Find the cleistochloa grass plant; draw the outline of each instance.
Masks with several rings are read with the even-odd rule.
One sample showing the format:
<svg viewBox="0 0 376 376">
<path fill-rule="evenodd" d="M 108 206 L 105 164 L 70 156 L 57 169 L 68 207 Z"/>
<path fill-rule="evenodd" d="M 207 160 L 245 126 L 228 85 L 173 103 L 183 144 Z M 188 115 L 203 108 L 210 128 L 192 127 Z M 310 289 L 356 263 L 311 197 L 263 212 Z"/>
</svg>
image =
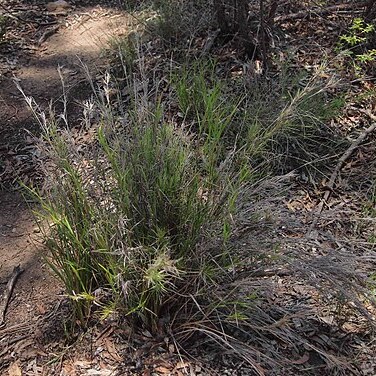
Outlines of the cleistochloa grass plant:
<svg viewBox="0 0 376 376">
<path fill-rule="evenodd" d="M 53 270 L 62 281 L 72 302 L 77 319 L 84 325 L 94 307 L 104 316 L 115 310 L 121 312 L 135 324 L 156 331 L 162 318 L 171 316 L 193 296 L 201 295 L 221 278 L 230 260 L 223 256 L 230 229 L 230 215 L 235 206 L 236 197 L 243 180 L 234 164 L 234 149 L 226 155 L 219 145 L 222 131 L 212 137 L 210 148 L 201 133 L 193 141 L 190 133 L 165 120 L 163 104 L 158 100 L 151 104 L 147 92 L 141 94 L 137 91 L 123 118 L 119 118 L 111 104 L 104 87 L 103 93 L 97 93 L 95 107 L 100 114 L 92 147 L 86 154 L 79 151 L 69 129 L 58 125 L 52 116 L 49 121 L 42 115 L 44 148 L 54 165 L 52 182 L 44 195 L 33 189 L 42 209 L 38 214 L 42 220 L 45 238 L 49 253 L 47 259 Z M 231 113 L 218 114 L 207 124 L 213 129 L 217 127 L 222 129 L 230 121 Z M 220 243 L 219 247 L 206 247 L 209 238 Z"/>
</svg>

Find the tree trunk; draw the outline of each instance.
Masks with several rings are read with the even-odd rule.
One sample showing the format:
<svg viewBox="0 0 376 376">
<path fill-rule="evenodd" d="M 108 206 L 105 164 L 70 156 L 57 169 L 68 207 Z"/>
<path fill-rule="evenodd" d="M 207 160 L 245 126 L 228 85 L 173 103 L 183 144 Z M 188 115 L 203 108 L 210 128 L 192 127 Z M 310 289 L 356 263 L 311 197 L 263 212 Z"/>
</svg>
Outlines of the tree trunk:
<svg viewBox="0 0 376 376">
<path fill-rule="evenodd" d="M 217 23 L 222 35 L 226 35 L 226 36 L 230 34 L 230 29 L 228 21 L 226 15 L 226 6 L 225 1 L 227 0 L 214 0 L 214 4 L 216 13 Z"/>
<path fill-rule="evenodd" d="M 257 54 L 257 49 L 251 38 L 250 29 L 248 23 L 248 0 L 235 0 L 235 18 L 236 28 L 239 34 L 239 38 L 241 47 L 243 47 L 245 53 L 249 58 L 254 59 Z"/>
<path fill-rule="evenodd" d="M 268 18 L 267 22 L 271 27 L 274 26 L 274 19 L 278 6 L 278 0 L 272 0 L 270 6 L 268 15 L 267 19 Z"/>
</svg>

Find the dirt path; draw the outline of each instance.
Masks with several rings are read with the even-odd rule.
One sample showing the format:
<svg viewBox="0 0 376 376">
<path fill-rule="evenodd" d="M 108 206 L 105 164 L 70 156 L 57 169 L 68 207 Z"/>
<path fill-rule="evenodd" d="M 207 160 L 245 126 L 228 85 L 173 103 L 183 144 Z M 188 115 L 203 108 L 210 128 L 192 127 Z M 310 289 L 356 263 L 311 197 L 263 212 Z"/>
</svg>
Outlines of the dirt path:
<svg viewBox="0 0 376 376">
<path fill-rule="evenodd" d="M 17 71 L 0 76 L 0 136 L 0 186 L 13 185 L 18 177 L 27 180 L 30 176 L 37 157 L 37 153 L 27 132 L 38 134 L 38 128 L 37 124 L 15 84 L 14 79 L 18 81 L 27 96 L 32 96 L 38 104 L 45 108 L 51 103 L 60 111 L 62 107 L 63 91 L 61 80 L 57 68 L 61 67 L 69 102 L 68 109 L 72 126 L 81 112 L 82 102 L 90 96 L 90 90 L 84 72 L 83 65 L 87 66 L 93 75 L 103 66 L 103 50 L 107 43 L 112 37 L 126 32 L 129 23 L 126 15 L 119 12 L 98 8 L 77 9 L 59 22 L 64 24 L 47 28 L 39 39 L 46 40 L 41 45 L 33 44 L 33 53 L 29 54 L 23 51 L 13 58 L 17 61 Z M 6 61 L 12 61 L 12 55 Z"/>
<path fill-rule="evenodd" d="M 37 150 L 29 133 L 38 134 L 38 126 L 13 82 L 14 78 L 19 82 L 26 94 L 31 96 L 45 109 L 51 101 L 57 109 L 61 108 L 62 92 L 61 80 L 57 68 L 61 67 L 68 97 L 68 110 L 72 127 L 80 115 L 83 101 L 90 97 L 90 89 L 85 78 L 83 63 L 94 74 L 100 70 L 103 63 L 102 50 L 111 37 L 127 32 L 128 19 L 125 14 L 96 7 L 76 9 L 63 19 L 64 23 L 39 46 L 34 46 L 35 52 L 30 56 L 20 56 L 13 78 L 10 74 L 0 77 L 0 243 L 0 293 L 4 289 L 6 282 L 15 266 L 20 265 L 24 270 L 17 283 L 7 311 L 5 329 L 0 329 L 0 345 L 0 358 L 0 374 L 16 359 L 43 353 L 43 349 L 34 339 L 40 335 L 41 328 L 35 324 L 53 309 L 59 302 L 60 285 L 48 272 L 41 258 L 42 247 L 37 240 L 38 233 L 30 211 L 21 195 L 8 188 L 13 186 L 19 177 L 27 181 L 30 176 L 35 180 L 35 163 L 38 157 Z"/>
</svg>

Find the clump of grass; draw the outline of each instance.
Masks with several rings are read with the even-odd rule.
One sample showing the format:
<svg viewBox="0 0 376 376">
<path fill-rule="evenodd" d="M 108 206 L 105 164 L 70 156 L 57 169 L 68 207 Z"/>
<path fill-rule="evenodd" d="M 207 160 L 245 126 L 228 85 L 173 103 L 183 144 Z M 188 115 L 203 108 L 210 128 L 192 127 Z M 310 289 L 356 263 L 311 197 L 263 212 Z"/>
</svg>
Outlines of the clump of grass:
<svg viewBox="0 0 376 376">
<path fill-rule="evenodd" d="M 118 38 L 112 38 L 109 43 L 108 49 L 115 57 L 115 63 L 120 59 L 121 67 L 126 69 L 126 74 L 128 74 L 132 71 L 135 61 L 137 57 L 137 34 L 133 33 L 126 37 Z"/>
<path fill-rule="evenodd" d="M 190 122 L 192 128 L 209 146 L 213 141 L 216 146 L 226 150 L 234 145 L 241 151 L 237 156 L 244 163 L 248 160 L 247 166 L 252 170 L 261 165 L 271 172 L 283 174 L 295 169 L 303 169 L 312 174 L 316 174 L 319 166 L 323 165 L 345 147 L 342 137 L 334 132 L 328 125 L 329 120 L 337 116 L 344 103 L 343 97 L 329 99 L 326 92 L 336 84 L 332 82 L 323 83 L 319 78 L 321 70 L 308 79 L 304 85 L 286 73 L 282 74 L 278 81 L 271 83 L 267 81 L 254 82 L 251 89 L 239 80 L 232 82 L 228 79 L 218 77 L 216 62 L 210 61 L 198 61 L 184 65 L 172 79 L 179 108 L 186 122 Z M 222 118 L 221 122 L 217 122 L 217 117 Z"/>
<path fill-rule="evenodd" d="M 202 285 L 206 271 L 226 268 L 227 259 L 223 255 L 224 247 L 208 250 L 202 246 L 210 237 L 228 238 L 229 216 L 241 182 L 229 156 L 225 167 L 212 162 L 209 169 L 202 169 L 211 161 L 218 161 L 218 148 L 196 148 L 184 130 L 177 128 L 166 121 L 162 104 L 158 101 L 150 105 L 135 92 L 134 106 L 127 111 L 128 124 L 123 128 L 106 95 L 97 95 L 104 100 L 96 105 L 101 109 L 102 117 L 97 133 L 96 156 L 79 156 L 69 131 L 59 129 L 56 122 L 42 117 L 45 147 L 56 167 L 54 179 L 60 184 L 53 184 L 46 195 L 33 191 L 42 208 L 38 215 L 52 226 L 44 232 L 49 253 L 47 260 L 58 277 L 62 280 L 71 299 L 77 318 L 84 324 L 94 306 L 99 306 L 103 315 L 113 310 L 118 310 L 138 325 L 156 332 L 159 320 L 172 314 L 191 294 L 196 295 L 223 277 L 223 273 L 216 273 Z M 101 301 L 95 296 L 98 289 L 107 292 Z"/>
<path fill-rule="evenodd" d="M 200 1 L 184 0 L 174 0 L 170 1 L 166 0 L 158 0 L 153 2 L 154 7 L 160 15 L 149 24 L 149 27 L 166 42 L 182 43 L 183 45 L 187 40 L 190 41 L 201 32 L 209 29 L 212 22 L 214 13 L 210 2 L 199 0 Z"/>
<path fill-rule="evenodd" d="M 229 149 L 239 149 L 235 137 L 228 137 L 229 133 L 244 115 L 244 110 L 240 107 L 244 98 L 226 96 L 224 82 L 216 77 L 216 62 L 210 61 L 196 61 L 190 67 L 184 66 L 172 77 L 172 81 L 176 94 L 179 108 L 183 115 L 184 120 L 189 124 L 189 132 L 194 135 L 198 145 L 202 150 L 203 155 L 205 155 L 203 166 L 213 177 L 219 164 L 224 162 Z M 239 162 L 240 152 L 232 156 Z"/>
</svg>

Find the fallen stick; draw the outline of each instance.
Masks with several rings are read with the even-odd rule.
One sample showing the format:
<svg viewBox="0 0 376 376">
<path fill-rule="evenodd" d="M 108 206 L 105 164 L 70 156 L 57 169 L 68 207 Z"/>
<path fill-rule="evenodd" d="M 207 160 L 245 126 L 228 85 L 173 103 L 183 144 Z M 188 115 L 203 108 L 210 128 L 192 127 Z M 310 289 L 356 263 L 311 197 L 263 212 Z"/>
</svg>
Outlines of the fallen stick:
<svg viewBox="0 0 376 376">
<path fill-rule="evenodd" d="M 315 16 L 324 15 L 329 13 L 347 10 L 353 10 L 357 8 L 364 8 L 367 4 L 364 2 L 360 2 L 355 4 L 351 3 L 352 4 L 341 4 L 332 6 L 322 7 L 313 8 L 304 10 L 291 14 L 278 16 L 274 18 L 274 22 L 282 22 L 304 18 L 308 16 Z"/>
<path fill-rule="evenodd" d="M 372 124 L 360 134 L 358 138 L 353 142 L 340 158 L 331 175 L 328 183 L 326 186 L 327 189 L 315 213 L 315 217 L 307 233 L 308 237 L 317 224 L 319 217 L 323 210 L 324 204 L 327 204 L 334 187 L 335 182 L 341 169 L 346 161 L 352 154 L 368 136 L 370 134 L 376 129 L 376 115 L 373 115 L 371 111 L 360 109 L 353 109 L 359 112 L 366 114 L 374 123 Z"/>
<path fill-rule="evenodd" d="M 220 32 L 220 30 L 218 29 L 209 36 L 206 41 L 202 49 L 201 53 L 201 57 L 202 57 L 208 54 L 212 48 Z"/>
<path fill-rule="evenodd" d="M 13 289 L 17 279 L 19 276 L 23 271 L 24 270 L 20 268 L 20 265 L 14 267 L 11 277 L 8 282 L 3 295 L 3 300 L 1 304 L 0 305 L 0 328 L 5 326 L 5 315 L 9 302 Z"/>
<path fill-rule="evenodd" d="M 37 43 L 38 46 L 40 46 L 49 38 L 56 33 L 57 33 L 60 27 L 59 24 L 58 26 L 54 26 L 54 27 L 49 29 L 45 31 L 41 37 L 39 39 Z"/>
<path fill-rule="evenodd" d="M 292 273 L 293 275 L 292 271 L 285 269 L 274 269 L 264 270 L 266 269 L 260 270 L 253 270 L 249 269 L 251 270 L 246 270 L 242 271 L 237 275 L 236 276 L 236 280 L 248 278 L 255 278 L 272 277 L 276 276 L 281 277 L 290 276 Z"/>
</svg>

